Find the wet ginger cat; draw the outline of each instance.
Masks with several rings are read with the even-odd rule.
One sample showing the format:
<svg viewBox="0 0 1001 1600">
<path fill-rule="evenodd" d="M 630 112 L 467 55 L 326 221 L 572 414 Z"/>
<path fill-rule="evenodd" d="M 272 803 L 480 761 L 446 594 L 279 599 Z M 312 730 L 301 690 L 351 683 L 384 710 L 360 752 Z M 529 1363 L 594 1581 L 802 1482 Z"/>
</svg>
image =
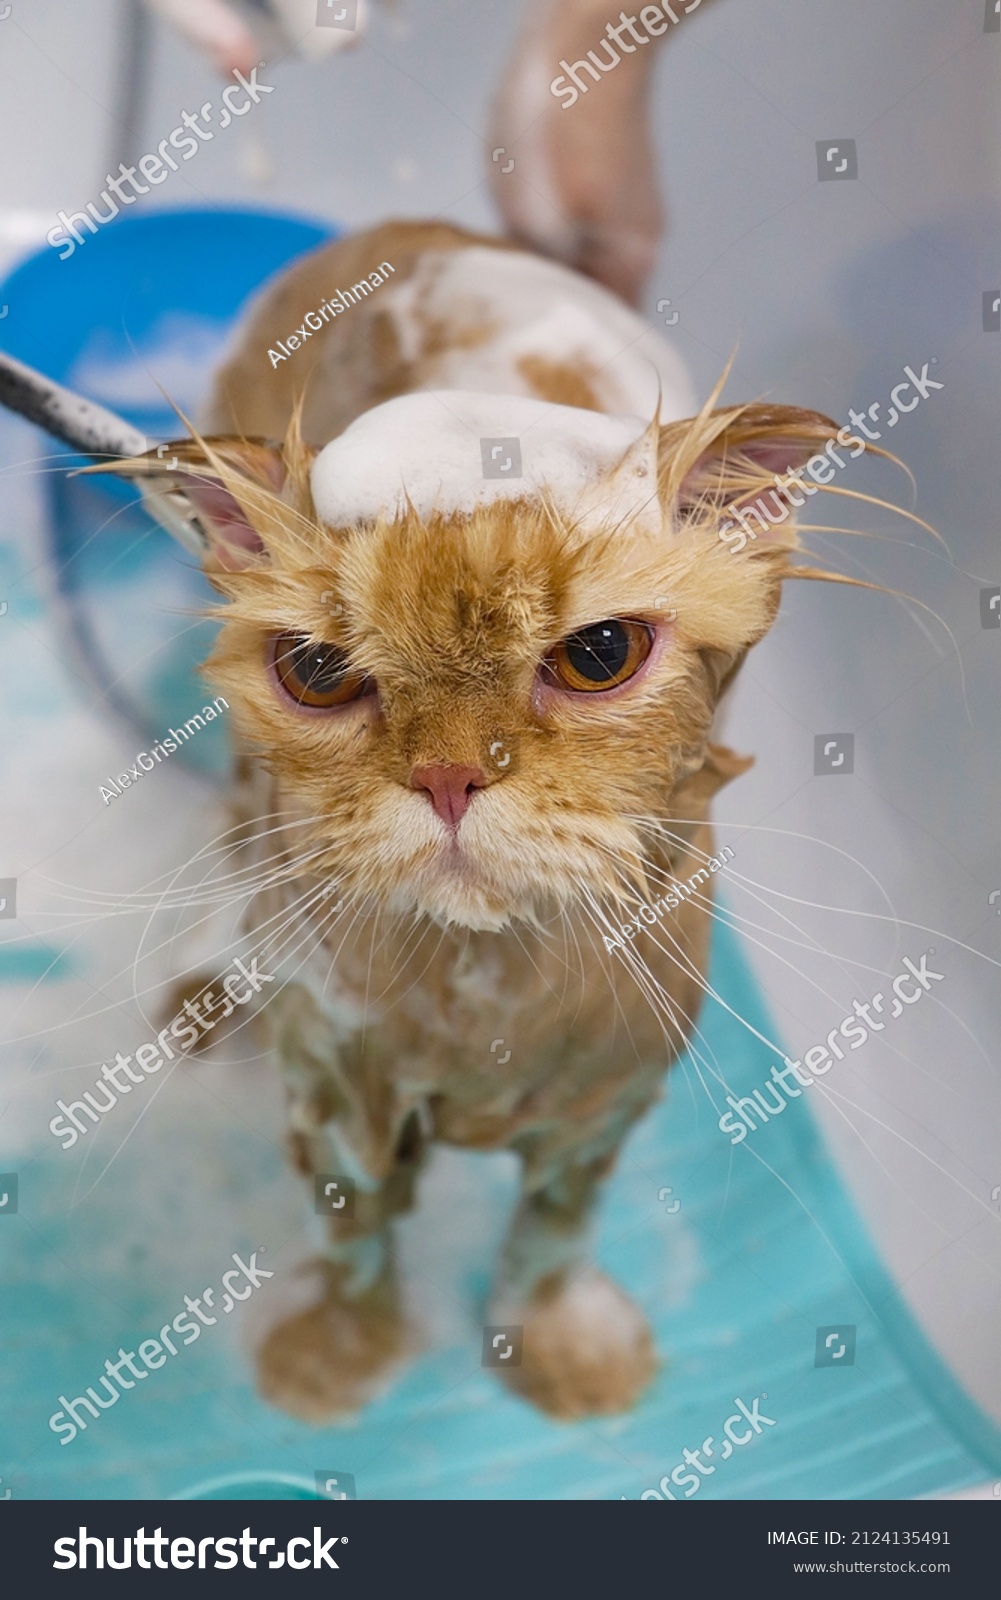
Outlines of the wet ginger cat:
<svg viewBox="0 0 1001 1600">
<path fill-rule="evenodd" d="M 329 1244 L 311 1279 L 312 1299 L 271 1330 L 257 1357 L 262 1395 L 297 1416 L 319 1422 L 357 1410 L 412 1347 L 394 1266 L 392 1219 L 408 1207 L 430 1142 L 518 1153 L 523 1186 L 484 1321 L 523 1328 L 522 1362 L 502 1374 L 510 1386 L 556 1418 L 620 1411 L 636 1401 L 656 1369 L 645 1316 L 592 1262 L 587 1225 L 624 1135 L 655 1099 L 698 1011 L 706 965 L 714 853 L 707 811 L 714 791 L 749 764 L 710 740 L 719 695 L 774 618 L 796 540 L 788 520 L 739 550 L 719 538 L 727 509 L 806 460 L 836 426 L 816 413 L 756 404 L 694 415 L 677 358 L 631 310 L 579 275 L 503 243 L 438 224 L 395 224 L 324 246 L 286 269 L 258 298 L 218 379 L 203 433 L 172 447 L 181 465 L 164 484 L 190 494 L 208 542 L 207 568 L 225 603 L 207 677 L 228 700 L 239 737 L 237 812 L 247 852 L 274 872 L 252 907 L 278 979 L 262 1012 L 287 1089 L 291 1159 L 304 1178 L 334 1174 L 355 1199 L 329 1222 Z M 164 465 L 144 458 L 120 469 L 147 475 Z M 699 872 L 693 893 L 669 893 Z"/>
</svg>

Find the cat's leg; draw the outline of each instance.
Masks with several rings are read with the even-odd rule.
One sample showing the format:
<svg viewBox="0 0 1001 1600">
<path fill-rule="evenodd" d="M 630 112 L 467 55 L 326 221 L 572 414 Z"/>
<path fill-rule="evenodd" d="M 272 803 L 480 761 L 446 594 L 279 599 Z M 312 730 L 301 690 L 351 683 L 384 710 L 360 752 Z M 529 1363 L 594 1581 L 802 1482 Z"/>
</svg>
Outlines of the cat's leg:
<svg viewBox="0 0 1001 1600">
<path fill-rule="evenodd" d="M 358 1184 L 343 1216 L 332 1213 L 325 1223 L 328 1236 L 324 1253 L 302 1266 L 299 1285 L 307 1301 L 271 1329 L 257 1353 L 258 1384 L 263 1398 L 305 1421 L 320 1423 L 353 1413 L 369 1401 L 417 1344 L 401 1304 L 392 1237 L 392 1218 L 410 1209 L 425 1146 L 415 1114 L 404 1123 L 385 1176 Z M 291 1145 L 294 1165 L 308 1179 L 312 1198 L 317 1174 L 345 1173 L 343 1129 L 335 1118 L 322 1119 L 322 1112 L 332 1110 L 329 1094 L 293 1095 Z"/>
<path fill-rule="evenodd" d="M 641 1311 L 611 1279 L 594 1265 L 588 1221 L 601 1185 L 615 1154 L 577 1164 L 570 1156 L 536 1184 L 528 1177 L 502 1255 L 499 1274 L 488 1317 L 489 1324 L 522 1327 L 521 1363 L 503 1372 L 507 1385 L 549 1414 L 562 1420 L 624 1411 L 637 1399 L 655 1374 L 656 1360 L 650 1329 Z"/>
</svg>

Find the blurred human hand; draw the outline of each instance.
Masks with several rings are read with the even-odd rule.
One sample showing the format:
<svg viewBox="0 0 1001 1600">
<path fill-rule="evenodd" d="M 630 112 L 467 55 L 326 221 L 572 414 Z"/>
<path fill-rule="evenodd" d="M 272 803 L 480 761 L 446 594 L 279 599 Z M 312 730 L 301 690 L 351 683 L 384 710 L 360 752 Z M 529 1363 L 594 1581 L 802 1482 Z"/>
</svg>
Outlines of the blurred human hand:
<svg viewBox="0 0 1001 1600">
<path fill-rule="evenodd" d="M 265 53 L 272 58 L 276 48 L 284 53 L 316 58 L 356 44 L 365 30 L 367 0 L 357 0 L 352 26 L 337 26 L 334 20 L 328 27 L 317 23 L 317 0 L 265 0 L 255 7 L 233 5 L 224 0 L 145 0 L 149 8 L 160 15 L 209 58 L 220 73 L 226 76 L 234 71 L 249 73 Z M 330 0 L 332 19 L 339 10 L 351 17 L 352 5 Z"/>
</svg>

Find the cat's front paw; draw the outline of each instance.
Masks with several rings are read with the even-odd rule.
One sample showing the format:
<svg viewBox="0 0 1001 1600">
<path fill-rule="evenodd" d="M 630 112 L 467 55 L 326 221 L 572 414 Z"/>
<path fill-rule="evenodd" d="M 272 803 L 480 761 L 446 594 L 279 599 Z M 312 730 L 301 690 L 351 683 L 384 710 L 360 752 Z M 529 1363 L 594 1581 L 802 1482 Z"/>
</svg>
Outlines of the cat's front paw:
<svg viewBox="0 0 1001 1600">
<path fill-rule="evenodd" d="M 315 1304 L 272 1327 L 256 1355 L 258 1387 L 263 1399 L 301 1420 L 319 1425 L 356 1412 L 382 1388 L 393 1369 L 410 1351 L 414 1345 L 392 1284 L 384 1280 L 354 1300 L 343 1294 L 333 1273 L 326 1278 L 323 1297 Z"/>
<path fill-rule="evenodd" d="M 612 1280 L 593 1268 L 568 1281 L 540 1288 L 528 1304 L 517 1309 L 507 1306 L 490 1314 L 493 1322 L 523 1326 L 523 1338 L 520 1364 L 503 1373 L 509 1387 L 553 1417 L 564 1420 L 623 1412 L 634 1403 L 655 1375 L 657 1363 L 650 1329 L 641 1311 Z"/>
</svg>

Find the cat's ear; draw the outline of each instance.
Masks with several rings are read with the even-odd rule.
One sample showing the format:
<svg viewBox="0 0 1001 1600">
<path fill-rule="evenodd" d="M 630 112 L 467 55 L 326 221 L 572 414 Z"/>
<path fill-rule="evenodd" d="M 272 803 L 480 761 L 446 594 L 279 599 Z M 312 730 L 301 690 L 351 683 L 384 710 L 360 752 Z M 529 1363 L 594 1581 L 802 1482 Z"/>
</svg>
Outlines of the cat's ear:
<svg viewBox="0 0 1001 1600">
<path fill-rule="evenodd" d="M 264 440 L 228 437 L 194 437 L 162 444 L 141 455 L 111 461 L 84 469 L 84 473 L 109 472 L 138 483 L 149 512 L 212 570 L 236 571 L 254 564 L 267 555 L 270 537 L 290 514 L 282 496 L 288 475 L 287 452 Z"/>
<path fill-rule="evenodd" d="M 838 425 L 823 414 L 809 410 L 756 403 L 741 407 L 706 411 L 694 420 L 660 427 L 659 478 L 662 501 L 675 528 L 710 526 L 735 549 L 743 549 L 748 537 L 792 548 L 797 542 L 791 519 L 794 509 L 816 491 L 816 482 L 830 482 L 836 473 Z M 825 474 L 807 485 L 796 475 L 819 458 Z M 726 533 L 730 525 L 739 532 L 732 538 Z"/>
</svg>

